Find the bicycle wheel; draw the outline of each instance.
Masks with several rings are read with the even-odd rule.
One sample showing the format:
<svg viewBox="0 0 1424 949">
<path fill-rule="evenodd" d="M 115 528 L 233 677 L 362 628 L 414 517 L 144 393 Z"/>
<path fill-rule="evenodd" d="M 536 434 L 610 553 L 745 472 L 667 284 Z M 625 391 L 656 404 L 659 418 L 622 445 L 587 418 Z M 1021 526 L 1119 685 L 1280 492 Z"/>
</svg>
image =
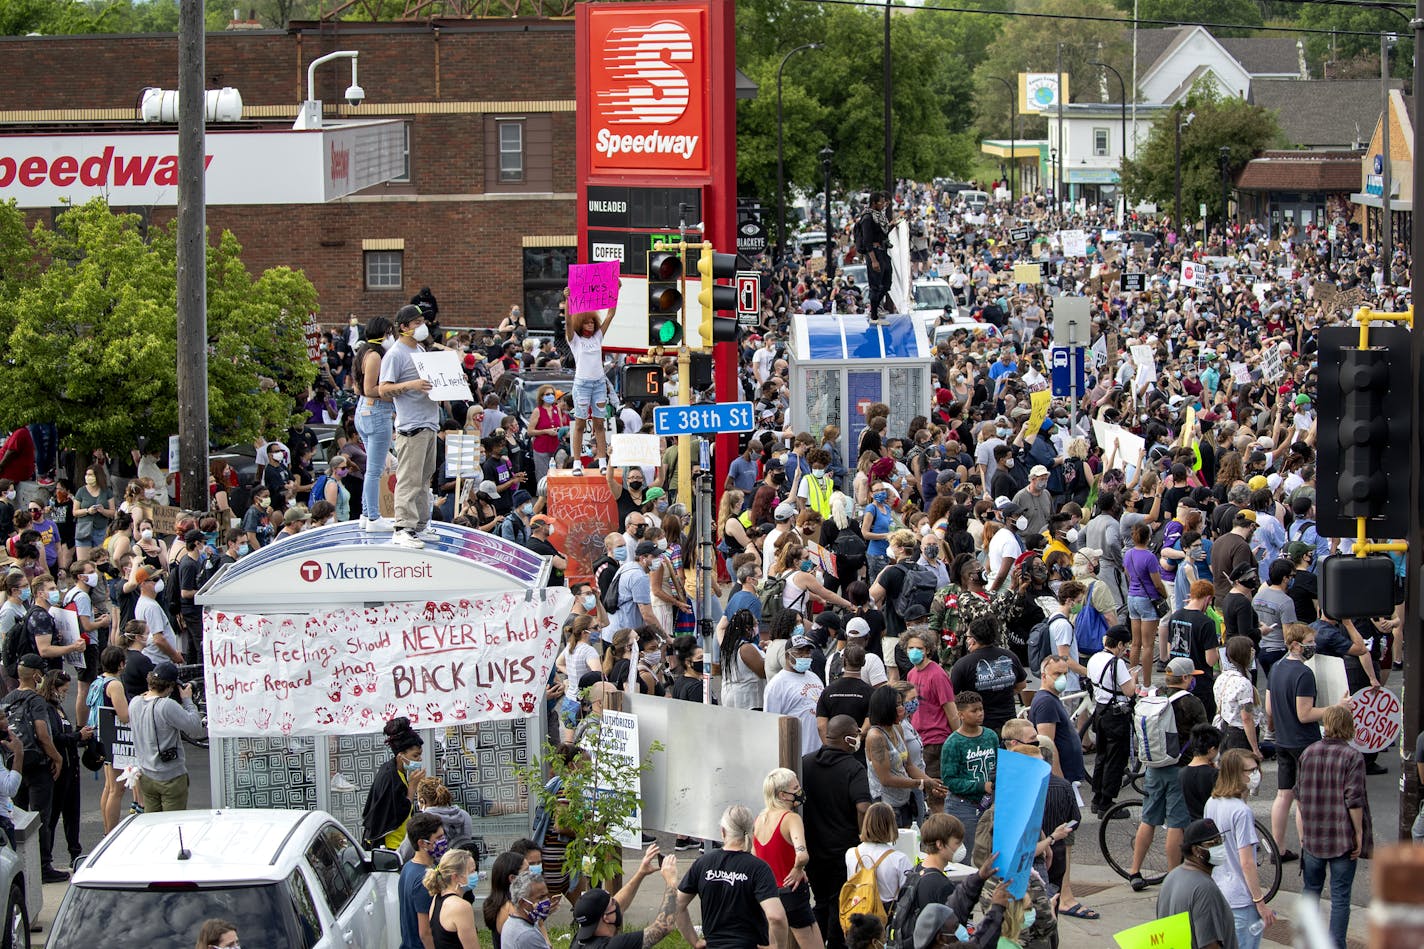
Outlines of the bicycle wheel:
<svg viewBox="0 0 1424 949">
<path fill-rule="evenodd" d="M 1141 822 L 1142 800 L 1130 799 L 1116 803 L 1102 815 L 1099 830 L 1099 843 L 1104 859 L 1113 870 L 1125 879 L 1130 878 L 1136 832 Z M 1155 836 L 1140 872 L 1144 880 L 1150 884 L 1161 883 L 1169 870 L 1165 848 L 1165 830 Z"/>
<path fill-rule="evenodd" d="M 1256 850 L 1256 858 L 1258 881 L 1263 890 L 1265 899 L 1268 903 L 1278 891 L 1283 875 L 1279 852 L 1268 825 L 1259 819 L 1255 819 L 1255 825 L 1259 840 Z"/>
</svg>

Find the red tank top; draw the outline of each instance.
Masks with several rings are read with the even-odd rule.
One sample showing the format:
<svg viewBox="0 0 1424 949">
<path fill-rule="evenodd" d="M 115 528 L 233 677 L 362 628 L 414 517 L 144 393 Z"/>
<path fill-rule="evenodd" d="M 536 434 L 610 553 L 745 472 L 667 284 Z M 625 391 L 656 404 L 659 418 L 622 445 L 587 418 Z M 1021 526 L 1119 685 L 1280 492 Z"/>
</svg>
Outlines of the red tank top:
<svg viewBox="0 0 1424 949">
<path fill-rule="evenodd" d="M 795 863 L 795 850 L 780 832 L 781 823 L 790 812 L 784 812 L 777 823 L 772 836 L 768 842 L 764 844 L 754 836 L 754 854 L 768 864 L 779 887 L 781 883 L 792 870 Z"/>
</svg>

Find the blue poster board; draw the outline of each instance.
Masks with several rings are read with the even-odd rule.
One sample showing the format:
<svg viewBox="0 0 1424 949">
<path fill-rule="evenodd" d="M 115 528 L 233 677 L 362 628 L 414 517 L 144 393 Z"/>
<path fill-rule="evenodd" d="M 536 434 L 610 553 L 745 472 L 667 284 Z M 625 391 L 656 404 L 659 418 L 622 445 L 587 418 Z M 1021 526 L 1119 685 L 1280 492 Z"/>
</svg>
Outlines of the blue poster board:
<svg viewBox="0 0 1424 949">
<path fill-rule="evenodd" d="M 1017 899 L 1026 893 L 1035 848 L 1040 838 L 1044 806 L 1051 769 L 1042 759 L 1007 751 L 1000 750 L 997 757 L 992 848 L 998 855 L 994 868 L 1008 884 L 1010 895 Z"/>
</svg>

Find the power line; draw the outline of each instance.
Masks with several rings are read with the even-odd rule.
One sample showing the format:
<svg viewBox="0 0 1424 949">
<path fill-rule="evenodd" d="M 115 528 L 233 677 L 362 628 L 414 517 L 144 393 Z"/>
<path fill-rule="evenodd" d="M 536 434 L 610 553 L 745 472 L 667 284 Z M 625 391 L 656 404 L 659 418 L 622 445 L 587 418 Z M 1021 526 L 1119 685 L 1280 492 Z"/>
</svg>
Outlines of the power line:
<svg viewBox="0 0 1424 949">
<path fill-rule="evenodd" d="M 1242 24 L 1198 22 L 1139 18 L 1135 22 L 1140 27 L 1144 26 L 1168 28 L 1194 26 L 1208 29 L 1241 30 L 1334 36 L 1356 36 L 1378 38 L 1379 31 L 1346 30 Z M 1015 11 L 1003 11 L 924 4 L 903 9 L 991 16 L 1069 21 L 1099 22 L 1131 27 L 1134 22 L 1131 18 Z M 877 11 L 884 10 L 885 4 L 866 0 L 796 0 L 800 2 L 821 5 L 840 5 L 866 8 Z M 1376 4 L 1350 3 L 1346 0 L 1309 0 L 1309 2 L 1337 3 L 1363 7 Z M 1390 12 L 1398 12 L 1395 8 L 1389 7 Z"/>
</svg>

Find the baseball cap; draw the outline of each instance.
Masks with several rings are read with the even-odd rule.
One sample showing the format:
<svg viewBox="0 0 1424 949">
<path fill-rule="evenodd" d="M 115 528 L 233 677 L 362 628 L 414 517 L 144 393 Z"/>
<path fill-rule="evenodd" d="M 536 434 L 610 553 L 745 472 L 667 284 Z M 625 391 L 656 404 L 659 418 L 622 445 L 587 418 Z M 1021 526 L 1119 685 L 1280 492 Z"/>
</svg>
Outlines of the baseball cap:
<svg viewBox="0 0 1424 949">
<path fill-rule="evenodd" d="M 28 653 L 20 657 L 18 661 L 19 666 L 25 668 L 40 670 L 46 669 L 47 665 L 44 659 L 36 653 Z"/>
<path fill-rule="evenodd" d="M 1167 674 L 1179 678 L 1185 678 L 1191 676 L 1199 676 L 1203 674 L 1201 670 L 1195 668 L 1193 661 L 1189 657 L 1179 656 L 1171 659 L 1167 665 Z"/>
<path fill-rule="evenodd" d="M 1314 546 L 1308 543 L 1301 541 L 1293 541 L 1286 545 L 1285 552 L 1288 559 L 1295 560 L 1314 550 Z"/>
<path fill-rule="evenodd" d="M 179 678 L 178 668 L 171 661 L 165 660 L 161 660 L 155 664 L 149 674 L 154 677 L 167 682 L 177 682 Z"/>
<path fill-rule="evenodd" d="M 786 521 L 795 517 L 797 512 L 795 506 L 788 501 L 778 504 L 774 511 L 773 516 L 776 521 Z"/>
<path fill-rule="evenodd" d="M 420 319 L 424 317 L 424 313 L 421 308 L 412 304 L 408 304 L 403 306 L 398 310 L 394 321 L 399 325 L 405 325 L 416 319 Z"/>
<path fill-rule="evenodd" d="M 497 500 L 499 495 L 497 486 L 492 480 L 485 480 L 479 483 L 477 493 L 491 500 Z"/>
<path fill-rule="evenodd" d="M 1108 629 L 1104 636 L 1104 644 L 1113 646 L 1129 643 L 1133 640 L 1131 631 L 1127 626 L 1121 625 L 1117 625 Z"/>
<path fill-rule="evenodd" d="M 532 517 L 530 523 L 531 527 L 545 525 L 551 525 L 553 522 L 552 518 L 543 514 Z"/>
<path fill-rule="evenodd" d="M 283 515 L 283 519 L 284 523 L 303 522 L 310 520 L 310 515 L 306 506 L 298 503 L 289 506 Z"/>
<path fill-rule="evenodd" d="M 135 572 L 134 576 L 136 581 L 141 584 L 156 579 L 158 575 L 157 571 L 148 567 L 139 567 Z"/>
<path fill-rule="evenodd" d="M 1188 847 L 1204 844 L 1208 841 L 1220 838 L 1222 835 L 1215 821 L 1211 819 L 1202 819 L 1191 822 L 1183 832 L 1182 842 L 1183 846 Z"/>
<path fill-rule="evenodd" d="M 637 557 L 658 555 L 659 550 L 657 544 L 651 541 L 643 540 L 638 543 L 635 549 L 635 556 Z"/>
<path fill-rule="evenodd" d="M 860 638 L 869 637 L 870 629 L 868 622 L 863 617 L 854 617 L 847 622 L 845 629 L 847 638 Z"/>
<path fill-rule="evenodd" d="M 651 502 L 666 496 L 666 491 L 660 487 L 655 486 L 647 489 L 644 495 L 644 502 Z"/>
<path fill-rule="evenodd" d="M 1256 441 L 1256 447 L 1265 451 L 1271 451 L 1276 447 L 1274 439 L 1269 436 L 1259 436 Z"/>
<path fill-rule="evenodd" d="M 1268 487 L 1268 479 L 1263 475 L 1255 475 L 1248 480 L 1247 484 L 1249 489 L 1253 491 Z"/>
<path fill-rule="evenodd" d="M 1310 404 L 1311 400 L 1310 396 L 1304 393 L 1300 393 L 1295 396 L 1294 403 L 1298 405 Z"/>
<path fill-rule="evenodd" d="M 1075 558 L 1080 557 L 1084 558 L 1086 561 L 1101 560 L 1104 552 L 1100 549 L 1088 547 L 1081 547 L 1075 554 Z"/>
<path fill-rule="evenodd" d="M 1044 465 L 1036 465 L 1031 468 L 1029 475 L 1031 479 L 1049 476 L 1049 471 Z"/>
<path fill-rule="evenodd" d="M 584 892 L 577 901 L 573 910 L 573 918 L 578 928 L 575 938 L 576 942 L 593 939 L 602 917 L 607 911 L 612 899 L 611 894 L 600 888 L 594 888 Z"/>
<path fill-rule="evenodd" d="M 804 635 L 800 635 L 791 637 L 789 649 L 811 649 L 814 645 L 813 641 L 808 637 Z"/>
</svg>

